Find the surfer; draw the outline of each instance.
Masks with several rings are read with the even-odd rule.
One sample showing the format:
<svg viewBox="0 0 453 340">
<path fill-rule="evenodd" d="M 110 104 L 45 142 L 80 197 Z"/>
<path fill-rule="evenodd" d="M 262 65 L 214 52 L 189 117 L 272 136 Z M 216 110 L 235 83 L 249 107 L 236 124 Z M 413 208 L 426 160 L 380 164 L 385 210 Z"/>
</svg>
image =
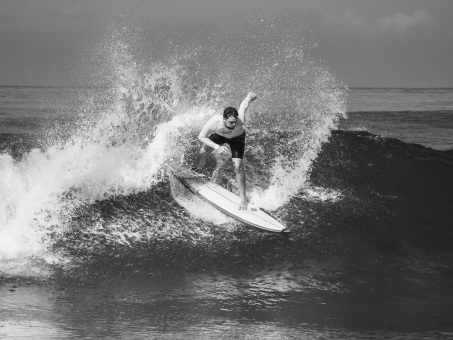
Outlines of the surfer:
<svg viewBox="0 0 453 340">
<path fill-rule="evenodd" d="M 230 146 L 236 177 L 239 188 L 239 194 L 241 198 L 240 209 L 247 210 L 246 183 L 246 179 L 243 162 L 243 158 L 245 147 L 245 114 L 250 102 L 254 101 L 257 97 L 256 93 L 250 92 L 240 105 L 239 111 L 232 107 L 228 107 L 224 110 L 223 115 L 215 115 L 204 125 L 197 139 L 204 144 L 200 150 L 200 160 L 198 168 L 201 170 L 205 164 L 207 155 L 215 150 L 215 158 L 218 166 L 220 161 L 218 155 L 222 155 L 227 156 L 229 153 L 225 145 L 226 143 Z"/>
</svg>

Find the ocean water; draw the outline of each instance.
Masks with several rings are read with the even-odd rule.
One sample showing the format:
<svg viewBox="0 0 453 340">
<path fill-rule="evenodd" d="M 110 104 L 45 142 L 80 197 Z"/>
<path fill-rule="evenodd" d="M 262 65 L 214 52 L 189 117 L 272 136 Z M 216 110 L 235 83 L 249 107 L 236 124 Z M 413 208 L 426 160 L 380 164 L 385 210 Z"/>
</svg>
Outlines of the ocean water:
<svg viewBox="0 0 453 340">
<path fill-rule="evenodd" d="M 451 115 L 453 108 L 453 90 L 446 88 L 409 88 L 373 89 L 363 88 L 361 89 L 352 89 L 348 98 L 348 119 L 343 122 L 341 128 L 352 130 L 364 130 L 385 137 L 397 138 L 408 143 L 414 143 L 440 150 L 453 150 L 452 137 L 452 124 Z"/>
<path fill-rule="evenodd" d="M 100 338 L 393 339 L 453 339 L 453 232 L 453 89 L 351 89 L 304 53 L 286 47 L 268 53 L 256 68 L 234 70 L 235 58 L 213 50 L 163 55 L 167 58 L 143 61 L 126 43 L 114 39 L 106 48 L 110 56 L 100 81 L 89 87 L 0 87 L 0 338 Z M 167 169 L 196 163 L 197 135 L 204 121 L 227 105 L 238 105 L 249 89 L 257 91 L 259 98 L 249 109 L 246 157 L 247 189 L 250 199 L 288 226 L 292 233 L 287 237 L 243 226 L 170 182 Z M 222 166 L 217 183 L 231 188 L 232 166 L 228 160 Z M 277 79 L 288 79 L 294 88 L 279 87 Z M 211 159 L 207 166 L 211 172 L 215 166 Z M 206 66 L 203 57 L 216 62 Z"/>
</svg>

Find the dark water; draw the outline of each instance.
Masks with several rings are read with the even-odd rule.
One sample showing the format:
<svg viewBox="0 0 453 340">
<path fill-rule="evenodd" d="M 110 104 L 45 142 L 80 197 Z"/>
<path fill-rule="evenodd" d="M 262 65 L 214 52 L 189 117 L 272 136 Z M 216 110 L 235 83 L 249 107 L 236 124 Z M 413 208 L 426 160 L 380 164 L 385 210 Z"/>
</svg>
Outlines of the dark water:
<svg viewBox="0 0 453 340">
<path fill-rule="evenodd" d="M 91 93 L 97 109 L 108 106 L 98 89 L 44 88 L 2 88 L 0 153 L 0 336 L 8 338 L 172 338 L 443 339 L 453 338 L 453 246 L 453 185 L 452 110 L 442 101 L 450 90 L 352 90 L 350 95 L 352 112 L 336 126 L 315 124 L 327 117 L 319 114 L 302 122 L 313 131 L 278 132 L 266 129 L 248 129 L 247 170 L 249 195 L 293 231 L 289 237 L 267 233 L 237 223 L 171 184 L 165 169 L 174 157 L 190 164 L 197 148 L 195 127 L 175 119 L 158 123 L 152 139 L 142 138 L 141 120 L 134 121 L 135 109 L 129 109 L 121 121 L 113 109 L 84 134 L 83 123 L 92 122 L 80 107 L 88 105 L 84 99 Z M 217 182 L 227 187 L 231 186 L 231 164 L 225 162 Z M 406 109 L 387 107 L 398 94 Z M 370 100 L 379 91 L 381 105 Z M 173 156 L 161 158 L 160 149 Z M 208 162 L 208 169 L 212 171 L 215 163 Z M 174 155 L 167 145 L 179 151 Z"/>
<path fill-rule="evenodd" d="M 361 132 L 334 131 L 314 163 L 310 179 L 312 188 L 330 188 L 331 199 L 317 199 L 309 189 L 304 189 L 274 213 L 292 229 L 291 237 L 277 236 L 227 222 L 226 226 L 195 220 L 171 197 L 168 179 L 144 192 L 102 200 L 79 207 L 69 224 L 70 228 L 53 243 L 54 251 L 72 259 L 70 265 L 52 264 L 39 258 L 30 261 L 36 266 L 46 268 L 51 274 L 45 278 L 3 274 L 1 288 L 2 303 L 0 332 L 8 336 L 78 337 L 241 338 L 405 338 L 449 338 L 453 336 L 452 313 L 452 283 L 451 221 L 453 217 L 451 206 L 453 155 L 450 151 L 441 151 Z M 177 237 L 169 237 L 166 228 L 178 228 Z M 273 135 L 269 138 L 288 139 L 283 135 Z M 148 239 L 146 233 L 155 233 Z"/>
</svg>

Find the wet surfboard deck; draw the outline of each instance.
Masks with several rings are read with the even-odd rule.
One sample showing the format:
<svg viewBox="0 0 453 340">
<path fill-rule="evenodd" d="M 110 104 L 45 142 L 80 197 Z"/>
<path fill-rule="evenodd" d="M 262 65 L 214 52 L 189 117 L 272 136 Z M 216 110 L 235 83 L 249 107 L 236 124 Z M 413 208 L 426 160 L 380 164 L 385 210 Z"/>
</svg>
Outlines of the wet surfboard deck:
<svg viewBox="0 0 453 340">
<path fill-rule="evenodd" d="M 272 232 L 284 233 L 288 232 L 284 225 L 259 208 L 249 206 L 247 210 L 239 210 L 240 201 L 240 197 L 228 190 L 216 184 L 211 182 L 205 176 L 175 174 L 173 171 L 172 175 L 181 183 L 193 193 L 197 195 L 225 214 L 247 225 Z"/>
</svg>

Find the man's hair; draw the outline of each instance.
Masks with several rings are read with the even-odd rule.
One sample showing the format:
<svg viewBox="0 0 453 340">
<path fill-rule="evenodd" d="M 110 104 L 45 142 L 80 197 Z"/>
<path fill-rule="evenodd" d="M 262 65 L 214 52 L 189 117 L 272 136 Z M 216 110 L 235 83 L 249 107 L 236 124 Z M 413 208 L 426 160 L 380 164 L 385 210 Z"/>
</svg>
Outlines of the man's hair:
<svg viewBox="0 0 453 340">
<path fill-rule="evenodd" d="M 234 117 L 238 117 L 238 111 L 233 107 L 228 107 L 224 109 L 223 116 L 224 119 L 227 119 L 232 116 Z"/>
</svg>

